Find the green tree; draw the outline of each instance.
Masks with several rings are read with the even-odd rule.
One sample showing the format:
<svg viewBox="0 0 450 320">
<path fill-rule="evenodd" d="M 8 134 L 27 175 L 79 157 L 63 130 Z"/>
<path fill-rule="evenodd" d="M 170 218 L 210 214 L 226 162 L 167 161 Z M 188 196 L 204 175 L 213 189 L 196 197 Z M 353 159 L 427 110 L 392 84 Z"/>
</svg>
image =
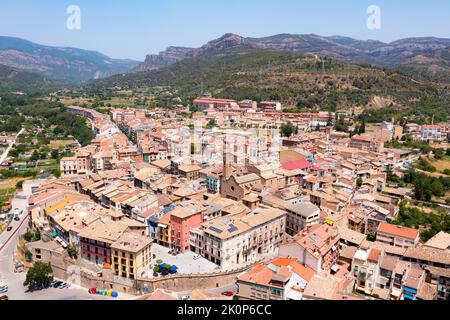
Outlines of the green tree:
<svg viewBox="0 0 450 320">
<path fill-rule="evenodd" d="M 50 263 L 46 264 L 41 262 L 36 262 L 33 267 L 30 268 L 27 273 L 25 282 L 22 284 L 25 286 L 29 286 L 39 288 L 37 289 L 47 288 L 53 280 L 52 269 Z"/>
<path fill-rule="evenodd" d="M 360 188 L 362 186 L 363 182 L 362 178 L 360 177 L 359 177 L 356 182 L 358 188 L 359 187 Z"/>
<path fill-rule="evenodd" d="M 75 245 L 71 243 L 67 247 L 67 251 L 70 257 L 72 258 L 76 258 L 78 254 L 78 253 L 77 249 Z"/>
<path fill-rule="evenodd" d="M 52 159 L 58 159 L 59 155 L 59 150 L 55 149 L 54 148 L 51 152 L 51 155 Z"/>
<path fill-rule="evenodd" d="M 284 137 L 290 137 L 294 134 L 296 129 L 293 124 L 289 121 L 288 120 L 287 124 L 282 124 L 280 128 L 281 134 Z"/>
</svg>

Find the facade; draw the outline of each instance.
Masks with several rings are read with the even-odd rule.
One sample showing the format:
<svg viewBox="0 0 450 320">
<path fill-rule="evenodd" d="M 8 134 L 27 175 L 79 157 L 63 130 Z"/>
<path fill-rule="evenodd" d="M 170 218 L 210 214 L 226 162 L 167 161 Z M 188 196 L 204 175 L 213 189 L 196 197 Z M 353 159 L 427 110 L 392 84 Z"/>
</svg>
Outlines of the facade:
<svg viewBox="0 0 450 320">
<path fill-rule="evenodd" d="M 443 128 L 441 126 L 435 125 L 426 125 L 421 127 L 421 137 L 422 141 L 432 141 L 430 142 L 437 141 L 441 141 L 445 140 L 446 136 L 443 132 Z"/>
<path fill-rule="evenodd" d="M 381 242 L 398 247 L 406 248 L 409 247 L 415 247 L 419 243 L 420 237 L 420 233 L 418 230 L 394 225 L 386 223 L 380 223 L 377 230 L 376 239 Z"/>
<path fill-rule="evenodd" d="M 111 267 L 113 272 L 116 276 L 119 276 L 133 280 L 142 275 L 142 274 L 146 268 L 148 269 L 152 260 L 152 241 L 146 236 L 125 232 L 118 238 L 116 242 L 111 245 L 112 259 L 112 263 Z"/>
<path fill-rule="evenodd" d="M 177 252 L 183 253 L 190 248 L 190 230 L 200 225 L 204 220 L 204 215 L 206 212 L 205 208 L 198 203 L 194 202 L 188 202 L 177 207 L 170 212 L 171 239 L 172 239 L 171 247 Z"/>
<path fill-rule="evenodd" d="M 316 206 L 310 203 L 298 203 L 300 204 L 286 206 L 285 210 L 287 211 L 287 221 L 286 230 L 289 235 L 293 236 L 305 228 L 312 226 L 320 222 L 320 209 Z"/>
<path fill-rule="evenodd" d="M 263 258 L 266 255 L 275 254 L 283 239 L 286 221 L 286 212 L 276 209 L 263 209 L 259 208 L 248 214 L 243 216 L 227 216 L 212 220 L 191 231 L 191 251 L 201 255 L 207 259 L 218 265 L 223 269 L 231 269 L 240 265 L 256 262 Z"/>
</svg>

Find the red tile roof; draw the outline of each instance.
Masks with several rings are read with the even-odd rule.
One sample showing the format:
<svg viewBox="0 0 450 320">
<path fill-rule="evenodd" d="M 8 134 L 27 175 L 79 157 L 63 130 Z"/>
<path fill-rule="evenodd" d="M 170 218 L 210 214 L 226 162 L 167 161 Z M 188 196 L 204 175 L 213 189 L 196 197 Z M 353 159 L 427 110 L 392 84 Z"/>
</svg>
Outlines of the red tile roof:
<svg viewBox="0 0 450 320">
<path fill-rule="evenodd" d="M 416 238 L 419 234 L 419 230 L 404 227 L 390 224 L 386 223 L 382 223 L 379 225 L 378 232 L 384 233 L 404 238 L 412 239 L 416 239 Z"/>
<path fill-rule="evenodd" d="M 312 167 L 313 165 L 305 159 L 300 159 L 300 160 L 289 162 L 282 164 L 283 169 L 288 170 L 290 171 L 299 169 L 302 170 Z"/>
</svg>

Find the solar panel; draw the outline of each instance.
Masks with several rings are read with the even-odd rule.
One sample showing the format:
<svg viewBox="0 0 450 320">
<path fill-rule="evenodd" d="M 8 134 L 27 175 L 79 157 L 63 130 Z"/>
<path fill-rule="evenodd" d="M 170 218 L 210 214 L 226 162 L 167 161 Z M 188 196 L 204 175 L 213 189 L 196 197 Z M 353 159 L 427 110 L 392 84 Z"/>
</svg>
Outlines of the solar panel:
<svg viewBox="0 0 450 320">
<path fill-rule="evenodd" d="M 209 230 L 210 230 L 217 233 L 222 233 L 223 231 L 215 227 L 211 226 L 210 228 L 209 226 Z"/>
<path fill-rule="evenodd" d="M 235 225 L 231 224 L 228 229 L 228 232 L 233 233 L 231 232 L 235 232 L 239 230 Z"/>
</svg>

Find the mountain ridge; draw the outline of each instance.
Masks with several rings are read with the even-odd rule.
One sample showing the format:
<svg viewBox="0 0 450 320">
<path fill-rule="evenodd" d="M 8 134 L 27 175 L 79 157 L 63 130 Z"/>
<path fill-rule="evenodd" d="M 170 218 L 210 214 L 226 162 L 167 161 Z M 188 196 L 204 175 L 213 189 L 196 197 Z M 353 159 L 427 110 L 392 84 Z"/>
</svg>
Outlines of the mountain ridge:
<svg viewBox="0 0 450 320">
<path fill-rule="evenodd" d="M 398 40 L 387 43 L 376 40 L 360 40 L 349 37 L 336 35 L 327 37 L 314 34 L 296 34 L 284 33 L 271 36 L 258 38 L 244 37 L 232 33 L 228 33 L 207 43 L 199 48 L 190 48 L 184 47 L 182 52 L 174 55 L 170 53 L 170 47 L 156 55 L 147 55 L 146 61 L 137 67 L 139 71 L 163 68 L 182 60 L 214 53 L 234 47 L 243 46 L 283 51 L 317 55 L 354 63 L 366 63 L 386 67 L 398 67 L 406 64 L 409 68 L 414 67 L 410 62 L 412 57 L 428 50 L 441 50 L 450 47 L 450 39 L 434 37 L 412 37 Z M 170 56 L 170 60 L 166 59 L 166 55 Z"/>
<path fill-rule="evenodd" d="M 102 78 L 129 71 L 136 67 L 140 62 L 128 59 L 113 59 L 104 54 L 97 51 L 80 49 L 71 47 L 63 47 L 42 45 L 21 38 L 4 36 L 0 36 L 0 63 L 4 65 L 24 71 L 36 73 L 42 76 L 69 83 L 81 83 L 89 80 Z"/>
</svg>

